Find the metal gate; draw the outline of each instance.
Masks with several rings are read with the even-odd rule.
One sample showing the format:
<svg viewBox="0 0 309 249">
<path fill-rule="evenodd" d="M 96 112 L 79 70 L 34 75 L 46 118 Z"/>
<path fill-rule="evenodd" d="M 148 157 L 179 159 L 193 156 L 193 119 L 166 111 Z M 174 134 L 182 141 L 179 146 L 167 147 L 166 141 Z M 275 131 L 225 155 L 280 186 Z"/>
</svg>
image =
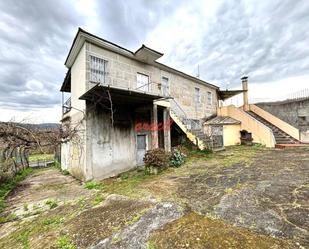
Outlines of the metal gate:
<svg viewBox="0 0 309 249">
<path fill-rule="evenodd" d="M 223 126 L 211 126 L 211 135 L 213 144 L 213 148 L 222 148 L 224 146 L 223 139 Z"/>
</svg>

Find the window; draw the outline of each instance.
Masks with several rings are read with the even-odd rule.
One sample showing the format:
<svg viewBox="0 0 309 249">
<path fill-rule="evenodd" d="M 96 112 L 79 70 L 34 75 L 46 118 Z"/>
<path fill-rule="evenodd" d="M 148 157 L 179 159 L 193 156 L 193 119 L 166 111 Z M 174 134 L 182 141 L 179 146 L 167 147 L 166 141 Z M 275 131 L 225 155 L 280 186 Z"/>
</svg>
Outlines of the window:
<svg viewBox="0 0 309 249">
<path fill-rule="evenodd" d="M 207 103 L 208 105 L 212 105 L 212 92 L 207 92 Z"/>
<path fill-rule="evenodd" d="M 106 83 L 107 67 L 107 61 L 98 57 L 90 56 L 90 81 L 98 83 Z"/>
<path fill-rule="evenodd" d="M 137 90 L 144 91 L 149 91 L 149 76 L 144 74 L 138 73 L 137 74 Z"/>
<path fill-rule="evenodd" d="M 195 100 L 194 100 L 196 104 L 201 102 L 200 88 L 199 90 L 199 88 L 195 88 Z"/>
<path fill-rule="evenodd" d="M 166 77 L 162 77 L 162 95 L 165 96 L 169 96 L 170 92 L 169 79 Z"/>
</svg>

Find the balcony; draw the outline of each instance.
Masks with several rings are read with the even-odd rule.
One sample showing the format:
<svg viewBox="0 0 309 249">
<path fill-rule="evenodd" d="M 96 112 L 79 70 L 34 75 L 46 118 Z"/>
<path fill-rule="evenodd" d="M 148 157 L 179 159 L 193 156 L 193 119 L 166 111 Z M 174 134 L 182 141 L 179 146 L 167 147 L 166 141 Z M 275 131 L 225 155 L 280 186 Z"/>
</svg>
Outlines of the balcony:
<svg viewBox="0 0 309 249">
<path fill-rule="evenodd" d="M 63 115 L 67 113 L 71 110 L 71 97 L 65 101 L 62 107 L 62 113 Z"/>
</svg>

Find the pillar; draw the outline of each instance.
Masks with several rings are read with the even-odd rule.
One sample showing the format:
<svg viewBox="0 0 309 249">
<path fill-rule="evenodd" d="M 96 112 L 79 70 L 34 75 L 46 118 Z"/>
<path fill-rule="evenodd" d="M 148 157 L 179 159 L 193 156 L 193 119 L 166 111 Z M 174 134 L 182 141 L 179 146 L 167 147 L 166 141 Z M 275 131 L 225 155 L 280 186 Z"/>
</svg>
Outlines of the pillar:
<svg viewBox="0 0 309 249">
<path fill-rule="evenodd" d="M 248 94 L 248 78 L 249 77 L 245 76 L 241 78 L 242 84 L 242 88 L 244 92 L 243 93 L 243 110 L 245 111 L 249 111 L 249 107 Z"/>
<path fill-rule="evenodd" d="M 170 108 L 164 108 L 163 113 L 164 130 L 163 128 L 164 136 L 164 147 L 165 151 L 171 152 L 171 125 L 170 112 Z"/>
<path fill-rule="evenodd" d="M 158 128 L 157 130 L 158 124 L 158 109 L 156 104 L 153 104 L 153 106 L 151 112 L 151 123 L 153 128 L 151 132 L 152 144 L 152 149 L 158 148 L 159 147 L 158 142 Z"/>
</svg>

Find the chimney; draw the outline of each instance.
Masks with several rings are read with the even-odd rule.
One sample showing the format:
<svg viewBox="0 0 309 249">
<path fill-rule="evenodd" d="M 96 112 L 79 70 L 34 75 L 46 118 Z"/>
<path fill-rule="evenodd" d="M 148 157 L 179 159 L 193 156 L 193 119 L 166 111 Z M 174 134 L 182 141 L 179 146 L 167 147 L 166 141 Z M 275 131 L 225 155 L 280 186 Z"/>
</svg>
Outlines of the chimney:
<svg viewBox="0 0 309 249">
<path fill-rule="evenodd" d="M 244 76 L 241 78 L 242 84 L 242 88 L 244 92 L 243 93 L 243 110 L 245 111 L 249 111 L 248 93 L 248 76 Z"/>
</svg>

